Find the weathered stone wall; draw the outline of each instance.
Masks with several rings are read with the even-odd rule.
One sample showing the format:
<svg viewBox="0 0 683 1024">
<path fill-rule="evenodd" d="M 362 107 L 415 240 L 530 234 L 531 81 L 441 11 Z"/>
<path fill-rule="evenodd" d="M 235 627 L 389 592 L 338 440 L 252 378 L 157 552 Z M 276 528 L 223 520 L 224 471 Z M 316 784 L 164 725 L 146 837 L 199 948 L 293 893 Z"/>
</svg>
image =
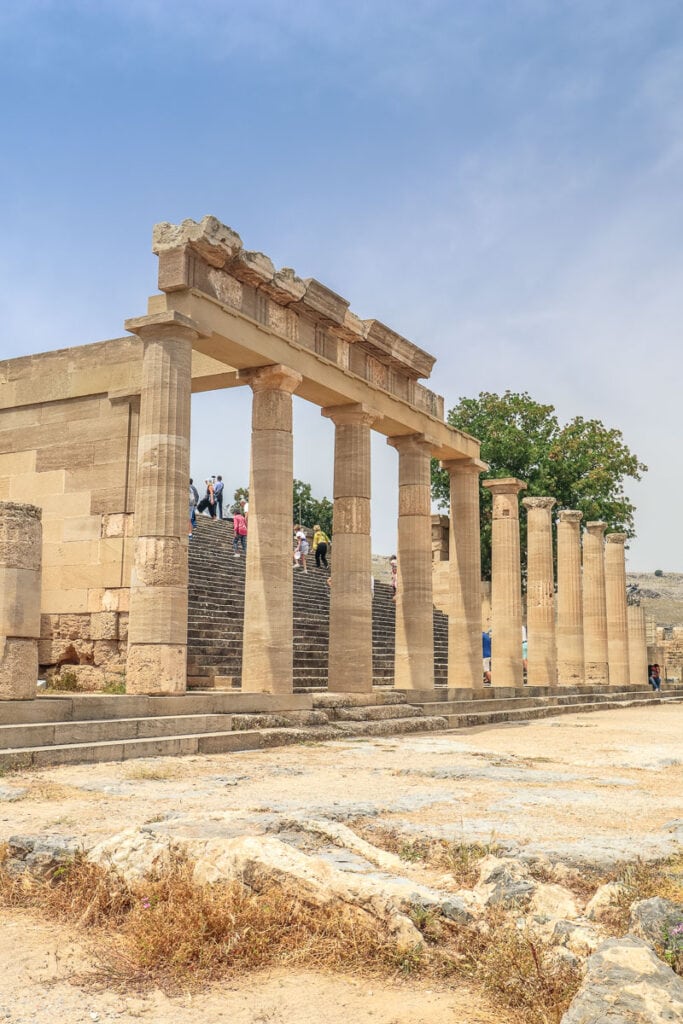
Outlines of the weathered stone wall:
<svg viewBox="0 0 683 1024">
<path fill-rule="evenodd" d="M 140 352 L 138 339 L 119 340 L 0 362 L 0 500 L 31 503 L 42 508 L 43 536 L 42 613 L 39 663 L 48 676 L 66 664 L 82 683 L 95 687 L 123 678 L 125 658 L 135 474 L 132 469 L 136 455 Z"/>
</svg>

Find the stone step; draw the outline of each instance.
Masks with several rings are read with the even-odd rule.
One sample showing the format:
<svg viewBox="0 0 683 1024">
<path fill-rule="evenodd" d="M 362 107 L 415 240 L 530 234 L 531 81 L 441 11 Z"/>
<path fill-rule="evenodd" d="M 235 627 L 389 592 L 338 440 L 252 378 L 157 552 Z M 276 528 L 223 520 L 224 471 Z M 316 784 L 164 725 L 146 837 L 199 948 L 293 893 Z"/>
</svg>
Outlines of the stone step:
<svg viewBox="0 0 683 1024">
<path fill-rule="evenodd" d="M 644 706 L 654 703 L 665 702 L 665 699 L 652 696 L 648 698 L 639 698 L 624 700 L 609 700 L 570 704 L 546 703 L 532 707 L 506 710 L 472 712 L 465 714 L 446 715 L 447 729 L 455 729 L 508 722 L 526 721 L 568 714 L 584 713 L 623 708 Z M 683 702 L 683 696 L 668 698 L 670 702 Z"/>
<path fill-rule="evenodd" d="M 425 712 L 420 708 L 407 704 L 405 705 L 380 705 L 345 708 L 334 708 L 332 712 L 334 721 L 379 721 L 390 719 L 423 717 Z"/>
<path fill-rule="evenodd" d="M 445 728 L 446 718 L 417 717 L 363 722 L 340 722 L 308 727 L 271 728 L 192 734 L 177 736 L 16 748 L 0 751 L 0 767 L 5 770 L 18 767 L 43 767 L 48 765 L 116 761 L 147 757 L 221 753 L 240 750 L 250 750 L 302 742 L 311 742 L 356 736 L 380 736 L 411 732 L 439 730 Z"/>
<path fill-rule="evenodd" d="M 83 721 L 20 725 L 0 725 L 0 750 L 19 747 L 36 747 L 171 736 L 178 736 L 234 729 L 234 717 L 223 714 L 196 714 L 179 716 L 98 719 Z M 294 714 L 313 714 L 313 712 L 290 712 Z"/>
</svg>

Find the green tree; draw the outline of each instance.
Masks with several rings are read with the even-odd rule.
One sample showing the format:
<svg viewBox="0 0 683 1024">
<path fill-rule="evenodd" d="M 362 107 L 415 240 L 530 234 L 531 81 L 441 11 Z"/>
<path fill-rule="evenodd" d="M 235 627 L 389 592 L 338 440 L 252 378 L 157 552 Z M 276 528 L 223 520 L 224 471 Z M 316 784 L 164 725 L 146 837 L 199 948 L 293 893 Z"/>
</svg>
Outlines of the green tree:
<svg viewBox="0 0 683 1024">
<path fill-rule="evenodd" d="M 451 425 L 481 440 L 481 457 L 491 468 L 481 479 L 514 476 L 528 484 L 521 496 L 551 496 L 556 498 L 558 508 L 573 508 L 583 512 L 584 521 L 603 519 L 609 528 L 634 536 L 634 506 L 624 492 L 624 481 L 629 478 L 639 480 L 647 468 L 626 446 L 621 431 L 607 428 L 599 421 L 576 417 L 561 427 L 553 405 L 542 405 L 527 394 L 507 391 L 502 395 L 482 391 L 477 398 L 461 398 L 446 418 Z M 489 491 L 480 487 L 480 503 L 483 577 L 490 579 L 492 498 Z M 432 496 L 441 509 L 449 505 L 449 475 L 432 462 Z M 520 517 L 523 554 L 526 550 L 526 515 Z"/>
<path fill-rule="evenodd" d="M 332 530 L 333 503 L 326 497 L 319 499 L 313 497 L 311 485 L 299 480 L 295 479 L 293 486 L 293 522 L 301 524 L 310 528 L 314 525 L 319 524 L 324 532 L 331 536 Z"/>
<path fill-rule="evenodd" d="M 292 523 L 301 523 L 309 528 L 318 523 L 324 532 L 331 536 L 332 530 L 333 504 L 326 496 L 320 499 L 313 497 L 311 485 L 299 480 L 295 479 L 293 483 L 292 514 Z M 234 491 L 234 501 L 230 508 L 232 514 L 240 510 L 240 499 L 248 500 L 249 496 L 248 488 L 240 487 Z"/>
</svg>

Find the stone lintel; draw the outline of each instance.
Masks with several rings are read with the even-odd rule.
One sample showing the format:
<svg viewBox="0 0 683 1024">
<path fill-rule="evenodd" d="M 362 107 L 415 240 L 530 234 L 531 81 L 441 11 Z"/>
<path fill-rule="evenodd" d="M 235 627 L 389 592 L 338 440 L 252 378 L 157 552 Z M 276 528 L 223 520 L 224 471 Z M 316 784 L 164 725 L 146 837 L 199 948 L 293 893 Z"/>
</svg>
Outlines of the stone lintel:
<svg viewBox="0 0 683 1024">
<path fill-rule="evenodd" d="M 615 545 L 624 545 L 628 539 L 627 534 L 618 532 L 606 534 L 605 538 L 605 542 Z"/>
<path fill-rule="evenodd" d="M 550 511 L 556 503 L 556 499 L 552 497 L 526 497 L 522 499 L 522 505 L 529 511 L 537 510 L 538 509 Z"/>
<path fill-rule="evenodd" d="M 166 337 L 178 337 L 189 336 L 192 340 L 202 334 L 199 324 L 189 317 L 175 310 L 168 310 L 162 312 L 124 320 L 124 326 L 127 331 L 145 339 L 153 339 L 156 335 L 162 340 Z"/>
<path fill-rule="evenodd" d="M 304 312 L 311 314 L 325 325 L 334 325 L 338 326 L 344 323 L 345 314 L 349 306 L 348 301 L 315 279 L 305 279 L 306 290 L 302 298 L 297 302 L 293 304 L 293 308 L 299 308 Z"/>
<path fill-rule="evenodd" d="M 336 425 L 359 424 L 371 427 L 377 420 L 382 418 L 380 413 L 363 403 L 348 404 L 321 408 L 321 415 L 332 420 Z"/>
<path fill-rule="evenodd" d="M 578 510 L 573 510 L 563 509 L 558 511 L 558 521 L 564 523 L 580 523 L 583 516 L 582 512 Z"/>
<path fill-rule="evenodd" d="M 493 495 L 515 495 L 527 488 L 527 484 L 516 478 L 500 478 L 496 479 L 491 479 L 483 481 L 483 487 L 491 491 Z"/>
<path fill-rule="evenodd" d="M 426 448 L 431 452 L 434 448 L 438 447 L 438 441 L 434 438 L 422 433 L 413 433 L 415 434 L 400 435 L 389 437 L 386 440 L 388 445 L 395 448 L 400 453 L 415 448 Z"/>
<path fill-rule="evenodd" d="M 363 321 L 364 333 L 364 339 L 362 347 L 382 361 L 399 367 L 410 376 L 416 379 L 429 377 L 436 359 L 379 321 L 370 319 Z"/>
<path fill-rule="evenodd" d="M 293 394 L 299 386 L 303 380 L 303 375 L 283 364 L 272 364 L 265 366 L 237 370 L 237 377 L 238 381 L 249 384 L 254 391 L 265 391 L 270 390 L 287 392 Z"/>
<path fill-rule="evenodd" d="M 607 528 L 607 523 L 602 521 L 590 521 L 585 523 L 585 528 L 588 533 L 597 536 L 601 536 Z"/>
<path fill-rule="evenodd" d="M 464 458 L 462 459 L 441 460 L 440 464 L 440 468 L 447 471 L 450 475 L 457 474 L 467 475 L 472 474 L 480 475 L 482 473 L 488 471 L 490 465 L 480 460 L 472 458 Z"/>
<path fill-rule="evenodd" d="M 195 264 L 202 262 L 211 270 L 218 269 L 241 283 L 259 289 L 274 302 L 309 318 L 349 344 L 356 344 L 383 363 L 414 380 L 430 377 L 435 358 L 377 320 L 362 320 L 350 311 L 348 301 L 314 278 L 300 279 L 291 268 L 276 269 L 266 254 L 244 250 L 240 236 L 213 216 L 207 216 L 198 222 L 188 219 L 177 225 L 165 222 L 154 225 L 152 250 L 159 256 L 159 289 L 166 294 L 196 288 L 201 292 L 203 275 Z"/>
</svg>

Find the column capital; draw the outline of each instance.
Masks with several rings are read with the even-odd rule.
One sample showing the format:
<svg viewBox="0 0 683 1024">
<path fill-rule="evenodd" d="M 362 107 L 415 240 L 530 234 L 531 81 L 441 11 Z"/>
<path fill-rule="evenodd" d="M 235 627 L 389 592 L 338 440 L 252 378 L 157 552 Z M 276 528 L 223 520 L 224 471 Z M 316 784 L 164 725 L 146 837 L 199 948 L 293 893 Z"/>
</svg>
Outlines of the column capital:
<svg viewBox="0 0 683 1024">
<path fill-rule="evenodd" d="M 484 480 L 482 486 L 491 491 L 493 495 L 515 495 L 527 488 L 527 484 L 516 478 L 500 478 L 496 479 Z"/>
<path fill-rule="evenodd" d="M 576 510 L 563 509 L 558 511 L 558 521 L 562 523 L 580 523 L 583 516 L 582 511 Z"/>
<path fill-rule="evenodd" d="M 627 540 L 627 534 L 618 532 L 614 532 L 606 535 L 605 538 L 605 542 L 615 545 L 624 545 Z"/>
<path fill-rule="evenodd" d="M 479 476 L 482 472 L 486 472 L 489 468 L 488 464 L 480 460 L 472 458 L 445 460 L 440 462 L 440 468 L 447 471 L 451 475 L 474 475 Z"/>
<path fill-rule="evenodd" d="M 371 427 L 378 420 L 382 418 L 380 413 L 363 403 L 348 404 L 321 408 L 321 415 L 332 420 L 337 426 L 353 424 Z"/>
<path fill-rule="evenodd" d="M 202 333 L 197 322 L 177 311 L 164 311 L 162 312 L 125 320 L 124 327 L 129 332 L 135 334 L 145 340 L 157 340 L 162 341 L 171 339 L 184 338 L 194 340 Z"/>
<path fill-rule="evenodd" d="M 400 453 L 411 450 L 416 450 L 427 449 L 430 453 L 434 448 L 438 447 L 438 442 L 434 438 L 424 434 L 418 433 L 405 435 L 398 435 L 391 437 L 387 437 L 387 444 L 395 449 Z"/>
<path fill-rule="evenodd" d="M 251 385 L 253 392 L 272 391 L 278 391 L 293 394 L 302 382 L 303 378 L 301 374 L 283 364 L 271 364 L 266 366 L 241 369 L 237 370 L 237 379 Z"/>
<path fill-rule="evenodd" d="M 590 521 L 585 523 L 585 528 L 588 533 L 594 536 L 602 537 L 607 527 L 607 523 L 602 521 Z"/>
<path fill-rule="evenodd" d="M 530 512 L 534 510 L 545 510 L 550 511 L 556 503 L 556 499 L 552 497 L 540 497 L 535 496 L 531 497 L 526 497 L 522 499 L 522 505 Z"/>
</svg>

